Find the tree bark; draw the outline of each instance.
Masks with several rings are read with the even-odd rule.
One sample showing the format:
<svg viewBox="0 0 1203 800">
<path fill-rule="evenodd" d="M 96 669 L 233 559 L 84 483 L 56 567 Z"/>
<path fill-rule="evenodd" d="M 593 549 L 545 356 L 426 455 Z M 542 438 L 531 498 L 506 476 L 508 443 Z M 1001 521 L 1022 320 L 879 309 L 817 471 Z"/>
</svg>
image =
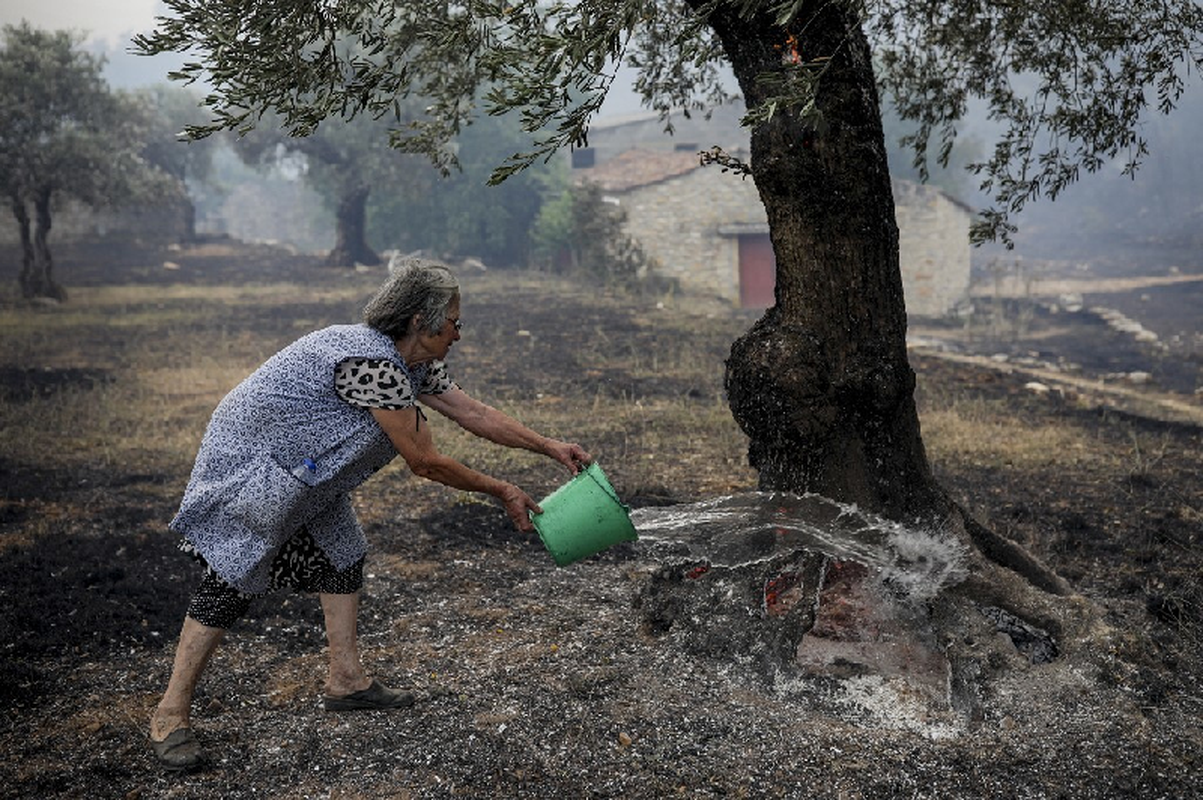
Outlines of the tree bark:
<svg viewBox="0 0 1203 800">
<path fill-rule="evenodd" d="M 20 227 L 23 250 L 23 268 L 20 277 L 20 285 L 24 298 L 46 298 L 58 301 L 66 301 L 66 290 L 53 279 L 53 259 L 49 247 L 48 238 L 52 225 L 51 206 L 52 192 L 44 187 L 35 193 L 34 200 L 35 213 L 33 235 L 29 235 L 30 221 L 23 201 L 14 201 L 13 208 Z"/>
<path fill-rule="evenodd" d="M 22 249 L 22 266 L 19 281 L 24 296 L 27 281 L 32 274 L 34 257 L 30 218 L 24 201 L 16 197 L 11 197 L 11 209 L 18 226 L 19 236 Z"/>
<path fill-rule="evenodd" d="M 766 101 L 762 73 L 783 74 L 794 58 L 822 65 L 815 97 L 816 118 L 783 110 L 752 130 L 750 168 L 768 217 L 777 264 L 776 303 L 733 347 L 727 364 L 726 387 L 733 416 L 750 439 L 749 454 L 762 490 L 817 494 L 866 508 L 902 523 L 954 528 L 988 561 L 1014 571 L 1043 591 L 1066 595 L 1069 586 L 1020 547 L 971 520 L 934 479 L 925 453 L 914 396 L 915 378 L 906 351 L 906 315 L 894 204 L 870 47 L 853 4 L 818 1 L 803 8 L 784 31 L 768 16 L 751 25 L 733 15 L 712 17 L 751 109 Z"/>
<path fill-rule="evenodd" d="M 906 316 L 898 253 L 898 235 L 870 49 L 852 4 L 822 2 L 800 11 L 794 28 L 777 28 L 767 16 L 749 33 L 747 23 L 715 19 L 750 109 L 766 102 L 766 91 L 756 77 L 767 72 L 785 77 L 793 56 L 822 65 L 814 104 L 820 116 L 810 119 L 786 109 L 752 130 L 750 168 L 767 213 L 777 263 L 776 304 L 733 347 L 725 378 L 734 417 L 751 439 L 749 455 L 763 489 L 818 493 L 841 501 L 857 503 L 896 519 L 927 517 L 942 503 L 926 459 L 913 398 L 915 379 L 906 354 Z"/>
<path fill-rule="evenodd" d="M 357 264 L 376 265 L 381 263 L 380 257 L 366 244 L 366 203 L 371 189 L 366 186 L 356 186 L 342 194 L 336 213 L 336 245 L 325 260 L 328 266 L 352 267 Z"/>
</svg>

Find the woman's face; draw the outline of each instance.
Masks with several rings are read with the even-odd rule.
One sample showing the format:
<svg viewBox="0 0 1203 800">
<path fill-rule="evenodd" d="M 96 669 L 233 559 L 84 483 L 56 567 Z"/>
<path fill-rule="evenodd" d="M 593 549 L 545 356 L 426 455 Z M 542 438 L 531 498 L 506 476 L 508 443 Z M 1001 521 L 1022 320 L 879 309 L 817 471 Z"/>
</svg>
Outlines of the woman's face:
<svg viewBox="0 0 1203 800">
<path fill-rule="evenodd" d="M 424 333 L 420 334 L 423 349 L 431 353 L 431 358 L 441 360 L 445 359 L 452 344 L 460 339 L 459 325 L 460 301 L 458 294 L 452 298 L 446 309 L 446 321 L 438 334 L 432 336 Z"/>
</svg>

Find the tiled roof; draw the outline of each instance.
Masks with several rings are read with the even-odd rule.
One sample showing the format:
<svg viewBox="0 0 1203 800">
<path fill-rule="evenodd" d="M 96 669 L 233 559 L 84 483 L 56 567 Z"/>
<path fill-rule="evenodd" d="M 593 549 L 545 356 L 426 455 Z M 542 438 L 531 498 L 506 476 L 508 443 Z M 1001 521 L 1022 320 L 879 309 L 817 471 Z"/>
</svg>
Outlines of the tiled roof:
<svg viewBox="0 0 1203 800">
<path fill-rule="evenodd" d="M 589 181 L 608 191 L 625 191 L 685 174 L 701 167 L 697 152 L 662 151 L 633 148 L 596 167 L 574 170 L 574 179 L 579 182 Z"/>
</svg>

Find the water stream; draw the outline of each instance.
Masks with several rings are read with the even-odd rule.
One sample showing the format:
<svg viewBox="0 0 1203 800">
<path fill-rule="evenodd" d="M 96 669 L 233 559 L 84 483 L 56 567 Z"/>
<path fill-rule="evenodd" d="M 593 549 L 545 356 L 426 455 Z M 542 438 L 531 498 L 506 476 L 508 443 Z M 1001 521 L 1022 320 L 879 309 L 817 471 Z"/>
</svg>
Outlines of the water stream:
<svg viewBox="0 0 1203 800">
<path fill-rule="evenodd" d="M 965 548 L 950 535 L 937 530 L 908 527 L 815 494 L 798 495 L 772 492 L 752 492 L 719 497 L 691 504 L 636 509 L 630 514 L 640 538 L 640 548 L 659 561 L 691 561 L 731 568 L 765 562 L 776 557 L 804 551 L 826 555 L 838 561 L 852 561 L 866 566 L 897 593 L 921 601 L 964 579 Z"/>
</svg>

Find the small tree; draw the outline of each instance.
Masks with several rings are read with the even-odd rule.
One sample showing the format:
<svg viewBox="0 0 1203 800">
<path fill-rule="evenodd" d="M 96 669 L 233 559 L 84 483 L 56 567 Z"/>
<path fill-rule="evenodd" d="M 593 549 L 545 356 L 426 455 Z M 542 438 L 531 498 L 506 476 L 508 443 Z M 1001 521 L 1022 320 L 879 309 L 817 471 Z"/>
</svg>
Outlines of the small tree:
<svg viewBox="0 0 1203 800">
<path fill-rule="evenodd" d="M 56 202 L 69 196 L 93 207 L 124 200 L 162 185 L 162 176 L 141 157 L 145 121 L 140 106 L 126 96 L 111 92 L 100 75 L 104 61 L 78 49 L 79 38 L 67 31 L 45 32 L 24 23 L 3 28 L 4 46 L 0 53 L 0 119 L 4 120 L 0 144 L 0 184 L 18 225 L 22 249 L 21 289 L 24 296 L 65 300 L 66 292 L 54 277 L 49 239 Z"/>
<path fill-rule="evenodd" d="M 647 273 L 649 258 L 639 245 L 625 232 L 626 210 L 606 201 L 600 188 L 596 184 L 587 183 L 572 188 L 544 205 L 535 226 L 534 235 L 541 264 L 552 271 L 581 274 L 603 282 L 629 285 Z"/>
</svg>

